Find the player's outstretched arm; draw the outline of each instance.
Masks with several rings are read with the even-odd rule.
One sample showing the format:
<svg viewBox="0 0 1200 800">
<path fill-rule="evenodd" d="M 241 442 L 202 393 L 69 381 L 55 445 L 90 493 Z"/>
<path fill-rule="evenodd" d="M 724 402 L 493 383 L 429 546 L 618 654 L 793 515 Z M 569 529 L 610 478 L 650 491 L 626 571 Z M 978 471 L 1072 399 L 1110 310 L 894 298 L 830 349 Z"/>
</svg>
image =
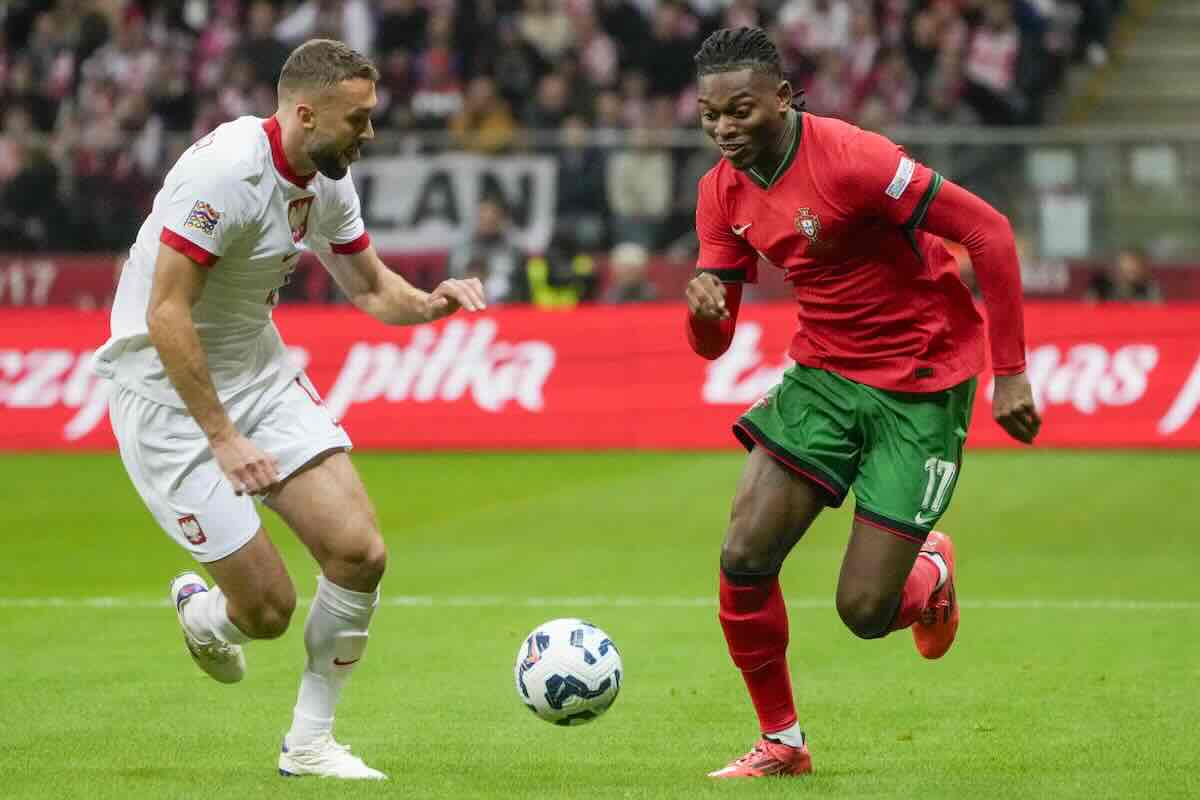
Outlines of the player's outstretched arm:
<svg viewBox="0 0 1200 800">
<path fill-rule="evenodd" d="M 207 269 L 168 245 L 161 245 L 157 258 L 146 319 L 150 338 L 176 391 L 199 426 L 208 438 L 215 458 L 237 494 L 260 494 L 269 491 L 278 481 L 276 461 L 239 433 L 220 402 L 209 372 L 207 359 L 194 325 L 192 309 L 201 296 L 206 282 Z"/>
<path fill-rule="evenodd" d="M 685 292 L 689 311 L 687 323 L 688 340 L 694 352 L 709 360 L 719 358 L 728 348 L 732 341 L 742 294 L 742 283 L 724 284 L 711 272 L 701 272 L 688 282 Z"/>
<path fill-rule="evenodd" d="M 373 246 L 352 254 L 320 253 L 320 260 L 354 305 L 384 323 L 403 325 L 418 324 L 433 321 L 452 314 L 461 308 L 471 311 L 483 310 L 486 306 L 483 287 L 477 278 L 445 280 L 431 292 L 425 292 L 412 286 L 404 278 L 390 270 L 379 257 Z"/>
<path fill-rule="evenodd" d="M 950 181 L 944 181 L 927 211 L 920 228 L 963 245 L 969 253 L 987 310 L 995 386 L 992 415 L 1011 437 L 1026 443 L 1032 443 L 1042 423 L 1025 372 L 1025 346 L 1020 268 L 1012 228 L 1006 217 L 979 197 Z"/>
</svg>

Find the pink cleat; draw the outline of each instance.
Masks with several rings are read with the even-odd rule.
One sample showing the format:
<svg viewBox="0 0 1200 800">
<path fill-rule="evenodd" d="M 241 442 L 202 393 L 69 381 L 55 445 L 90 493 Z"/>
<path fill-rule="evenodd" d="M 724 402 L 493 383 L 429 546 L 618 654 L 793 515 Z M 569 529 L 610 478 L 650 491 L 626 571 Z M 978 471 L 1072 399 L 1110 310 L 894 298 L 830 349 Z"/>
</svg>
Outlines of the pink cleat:
<svg viewBox="0 0 1200 800">
<path fill-rule="evenodd" d="M 750 752 L 732 762 L 724 768 L 709 773 L 708 777 L 721 779 L 730 778 L 748 778 L 770 776 L 794 776 L 808 774 L 813 770 L 811 756 L 806 745 L 799 748 L 773 741 L 764 737 L 758 740 Z"/>
<path fill-rule="evenodd" d="M 912 627 L 913 637 L 919 653 L 928 660 L 942 657 L 953 644 L 959 624 L 960 614 L 956 596 L 955 577 L 954 548 L 950 536 L 934 530 L 929 535 L 922 550 L 940 553 L 946 564 L 949 573 L 945 584 L 932 594 L 925 609 Z"/>
</svg>

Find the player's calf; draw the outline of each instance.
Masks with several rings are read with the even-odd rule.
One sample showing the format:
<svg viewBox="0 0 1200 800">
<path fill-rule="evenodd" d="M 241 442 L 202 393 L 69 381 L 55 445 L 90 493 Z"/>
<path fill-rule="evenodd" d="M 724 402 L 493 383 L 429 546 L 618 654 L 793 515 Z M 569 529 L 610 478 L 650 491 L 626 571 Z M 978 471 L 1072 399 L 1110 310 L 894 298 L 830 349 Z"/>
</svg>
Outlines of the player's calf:
<svg viewBox="0 0 1200 800">
<path fill-rule="evenodd" d="M 318 577 L 318 585 L 305 627 L 305 645 L 308 657 L 294 711 L 292 727 L 285 736 L 285 751 L 298 748 L 301 753 L 332 736 L 335 711 L 343 686 L 364 655 L 368 639 L 368 627 L 379 600 L 378 591 L 358 592 L 338 585 L 325 577 Z"/>
</svg>

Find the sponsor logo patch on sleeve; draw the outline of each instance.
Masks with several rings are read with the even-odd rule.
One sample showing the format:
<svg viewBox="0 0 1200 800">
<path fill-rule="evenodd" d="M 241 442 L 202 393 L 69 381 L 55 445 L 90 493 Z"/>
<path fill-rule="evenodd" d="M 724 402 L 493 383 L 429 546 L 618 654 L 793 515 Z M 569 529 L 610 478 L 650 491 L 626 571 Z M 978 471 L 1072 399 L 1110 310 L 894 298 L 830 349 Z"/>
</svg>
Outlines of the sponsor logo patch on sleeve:
<svg viewBox="0 0 1200 800">
<path fill-rule="evenodd" d="M 192 228 L 212 237 L 222 214 L 206 202 L 196 201 L 185 220 L 184 227 Z"/>
<path fill-rule="evenodd" d="M 894 199 L 899 199 L 903 194 L 910 183 L 915 171 L 915 161 L 908 157 L 902 157 L 895 174 L 893 178 L 885 191 L 888 196 Z"/>
</svg>

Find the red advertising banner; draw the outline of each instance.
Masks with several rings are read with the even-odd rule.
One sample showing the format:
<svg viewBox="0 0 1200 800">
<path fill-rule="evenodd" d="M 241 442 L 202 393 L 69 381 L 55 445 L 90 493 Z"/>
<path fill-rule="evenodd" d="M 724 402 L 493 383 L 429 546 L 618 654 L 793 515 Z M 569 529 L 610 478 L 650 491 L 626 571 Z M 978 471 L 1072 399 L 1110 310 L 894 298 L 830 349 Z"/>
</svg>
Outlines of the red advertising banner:
<svg viewBox="0 0 1200 800">
<path fill-rule="evenodd" d="M 358 447 L 418 449 L 713 448 L 735 447 L 729 424 L 772 385 L 789 363 L 785 352 L 796 320 L 791 305 L 752 305 L 744 307 L 731 351 L 714 363 L 693 355 L 686 344 L 681 304 L 655 306 L 590 307 L 562 313 L 516 308 L 454 317 L 434 325 L 405 328 L 387 327 L 350 308 L 282 307 L 275 316 L 284 337 Z M 1027 307 L 1029 372 L 1045 422 L 1038 445 L 1080 447 L 1200 447 L 1200 306 L 1145 307 L 1033 304 Z M 11 309 L 0 312 L 0 450 L 115 448 L 107 416 L 107 383 L 90 374 L 90 352 L 107 337 L 106 312 Z M 980 447 L 1015 446 L 991 418 L 989 379 L 983 376 L 969 442 Z"/>
<path fill-rule="evenodd" d="M 34 254 L 0 253 L 0 311 L 10 307 L 36 308 L 61 307 L 80 309 L 106 308 L 112 301 L 123 257 L 119 255 L 38 253 Z M 1083 299 L 1093 276 L 1108 268 L 1104 263 L 1074 261 L 1026 265 L 1022 278 L 1027 298 L 1047 301 Z M 289 301 L 324 304 L 337 295 L 331 276 L 311 254 L 305 254 L 298 263 L 285 294 Z M 446 252 L 382 252 L 388 266 L 418 286 L 432 287 L 446 277 Z M 1175 302 L 1200 302 L 1200 263 L 1154 264 L 1151 271 L 1164 296 Z M 647 266 L 648 277 L 661 298 L 682 298 L 685 285 L 693 273 L 693 262 L 652 256 Z M 777 270 L 763 271 L 761 282 L 749 290 L 756 300 L 766 302 L 790 299 L 792 289 Z M 605 257 L 597 257 L 598 275 L 610 274 Z"/>
</svg>

